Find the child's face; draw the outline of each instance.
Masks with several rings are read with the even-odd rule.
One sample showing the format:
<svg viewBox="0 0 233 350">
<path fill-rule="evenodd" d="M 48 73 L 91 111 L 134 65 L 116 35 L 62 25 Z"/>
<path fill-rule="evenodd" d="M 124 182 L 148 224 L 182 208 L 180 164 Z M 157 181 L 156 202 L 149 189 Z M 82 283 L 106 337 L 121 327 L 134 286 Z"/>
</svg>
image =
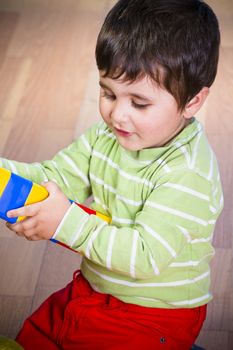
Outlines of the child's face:
<svg viewBox="0 0 233 350">
<path fill-rule="evenodd" d="M 159 147 L 164 145 L 177 135 L 188 123 L 188 119 L 178 109 L 177 103 L 174 97 L 167 91 L 161 88 L 154 83 L 147 77 L 133 83 L 123 82 L 120 80 L 115 80 L 108 77 L 103 77 L 100 73 L 100 97 L 99 101 L 100 111 L 103 119 L 113 132 L 117 138 L 121 146 L 128 150 L 135 151 L 153 147 Z"/>
</svg>

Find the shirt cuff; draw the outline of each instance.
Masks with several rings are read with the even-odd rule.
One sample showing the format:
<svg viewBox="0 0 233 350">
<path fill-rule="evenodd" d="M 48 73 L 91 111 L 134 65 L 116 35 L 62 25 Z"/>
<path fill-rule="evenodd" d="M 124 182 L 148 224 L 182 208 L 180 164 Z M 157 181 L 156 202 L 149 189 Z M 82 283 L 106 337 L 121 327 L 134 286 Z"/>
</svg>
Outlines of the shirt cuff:
<svg viewBox="0 0 233 350">
<path fill-rule="evenodd" d="M 52 237 L 52 240 L 55 240 L 63 243 L 71 247 L 81 234 L 84 226 L 88 220 L 89 218 L 89 214 L 88 214 L 74 203 L 72 203 L 72 204 L 67 211 L 64 216 L 57 228 L 56 231 Z"/>
</svg>

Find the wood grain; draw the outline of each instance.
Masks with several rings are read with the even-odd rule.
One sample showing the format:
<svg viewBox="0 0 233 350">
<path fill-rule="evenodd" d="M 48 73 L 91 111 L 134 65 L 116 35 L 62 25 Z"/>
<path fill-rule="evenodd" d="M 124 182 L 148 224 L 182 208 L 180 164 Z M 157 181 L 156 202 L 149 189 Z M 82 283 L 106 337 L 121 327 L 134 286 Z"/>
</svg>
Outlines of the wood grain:
<svg viewBox="0 0 233 350">
<path fill-rule="evenodd" d="M 58 150 L 67 145 L 74 139 L 76 125 L 86 86 L 89 83 L 87 77 L 93 62 L 96 34 L 109 5 L 108 0 L 87 0 L 83 1 L 69 0 L 65 2 L 60 0 L 53 1 L 1 0 L 0 5 L 0 148 L 1 155 L 13 159 L 29 162 L 51 158 Z M 21 326 L 23 321 L 39 304 L 48 294 L 63 286 L 72 278 L 72 273 L 80 266 L 80 256 L 68 253 L 65 249 L 43 242 L 34 243 L 26 241 L 14 236 L 1 221 L 0 226 L 0 334 L 14 337 Z"/>
<path fill-rule="evenodd" d="M 51 158 L 58 150 L 66 146 L 89 126 L 100 118 L 98 110 L 98 72 L 95 65 L 94 52 L 97 33 L 108 9 L 114 4 L 115 0 L 0 0 L 0 155 L 14 159 L 30 162 Z M 208 317 L 196 342 L 209 350 L 233 350 L 233 249 L 232 245 L 233 227 L 233 153 L 232 149 L 233 131 L 232 113 L 233 109 L 233 7 L 232 0 L 209 0 L 219 19 L 222 36 L 220 58 L 218 74 L 205 105 L 197 115 L 204 125 L 208 137 L 218 158 L 225 198 L 225 208 L 215 228 L 214 244 L 216 251 L 212 264 L 212 283 L 211 287 L 214 298 L 208 307 Z M 62 287 L 72 278 L 72 272 L 80 267 L 80 256 L 48 242 L 31 243 L 14 236 L 1 221 L 0 226 L 0 334 L 14 337 L 21 326 L 23 321 L 49 294 Z"/>
</svg>

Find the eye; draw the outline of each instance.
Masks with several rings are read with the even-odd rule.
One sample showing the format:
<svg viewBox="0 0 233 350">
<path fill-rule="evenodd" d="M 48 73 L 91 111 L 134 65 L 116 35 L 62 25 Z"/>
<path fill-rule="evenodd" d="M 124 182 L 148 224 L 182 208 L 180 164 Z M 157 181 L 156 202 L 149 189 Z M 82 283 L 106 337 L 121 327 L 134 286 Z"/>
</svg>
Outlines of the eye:
<svg viewBox="0 0 233 350">
<path fill-rule="evenodd" d="M 101 96 L 107 99 L 112 101 L 115 100 L 115 96 L 111 94 L 106 92 L 107 91 L 102 91 L 101 94 Z"/>
<path fill-rule="evenodd" d="M 145 109 L 149 107 L 149 104 L 139 104 L 133 101 L 131 102 L 133 107 L 137 109 Z"/>
</svg>

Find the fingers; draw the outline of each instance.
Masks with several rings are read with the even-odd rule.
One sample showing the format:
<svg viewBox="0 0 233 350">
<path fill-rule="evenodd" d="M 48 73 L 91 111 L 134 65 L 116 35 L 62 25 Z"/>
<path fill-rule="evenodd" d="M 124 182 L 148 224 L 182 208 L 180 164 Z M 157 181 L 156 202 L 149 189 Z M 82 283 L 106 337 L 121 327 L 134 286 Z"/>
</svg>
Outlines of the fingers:
<svg viewBox="0 0 233 350">
<path fill-rule="evenodd" d="M 49 196 L 43 201 L 12 210 L 7 213 L 7 216 L 10 218 L 22 216 L 27 218 L 14 224 L 7 224 L 7 227 L 16 233 L 17 235 L 22 236 L 30 240 L 46 239 L 50 239 L 55 232 L 66 212 L 69 208 L 71 204 L 67 198 L 55 183 L 51 182 L 48 182 L 43 185 L 49 191 Z"/>
<path fill-rule="evenodd" d="M 40 208 L 40 202 L 29 205 L 27 205 L 17 209 L 11 210 L 7 212 L 7 216 L 10 218 L 21 216 L 25 216 L 27 217 L 34 216 L 39 212 Z M 59 190 L 59 188 L 54 182 L 50 181 L 48 182 L 44 182 L 43 185 L 48 191 L 50 195 L 54 194 L 55 193 Z"/>
<path fill-rule="evenodd" d="M 21 237 L 24 237 L 24 234 L 21 232 L 19 232 L 15 231 L 15 229 L 14 224 L 10 224 L 9 222 L 6 222 L 6 227 L 12 231 L 16 234 Z"/>
<path fill-rule="evenodd" d="M 37 226 L 36 220 L 32 219 L 34 218 L 29 218 L 22 221 L 15 223 L 16 224 L 11 224 L 7 222 L 6 225 L 9 229 L 19 236 L 22 237 L 26 238 L 28 240 L 38 240 L 39 238 L 37 231 L 38 231 Z"/>
<path fill-rule="evenodd" d="M 10 218 L 12 218 L 20 216 L 24 216 L 28 217 L 33 216 L 37 214 L 40 208 L 40 203 L 36 203 L 34 204 L 28 205 L 17 209 L 11 210 L 7 212 L 7 216 Z"/>
<path fill-rule="evenodd" d="M 46 188 L 50 195 L 51 195 L 55 193 L 59 190 L 59 188 L 56 183 L 52 181 L 47 181 L 49 182 L 45 182 L 41 184 Z"/>
</svg>

